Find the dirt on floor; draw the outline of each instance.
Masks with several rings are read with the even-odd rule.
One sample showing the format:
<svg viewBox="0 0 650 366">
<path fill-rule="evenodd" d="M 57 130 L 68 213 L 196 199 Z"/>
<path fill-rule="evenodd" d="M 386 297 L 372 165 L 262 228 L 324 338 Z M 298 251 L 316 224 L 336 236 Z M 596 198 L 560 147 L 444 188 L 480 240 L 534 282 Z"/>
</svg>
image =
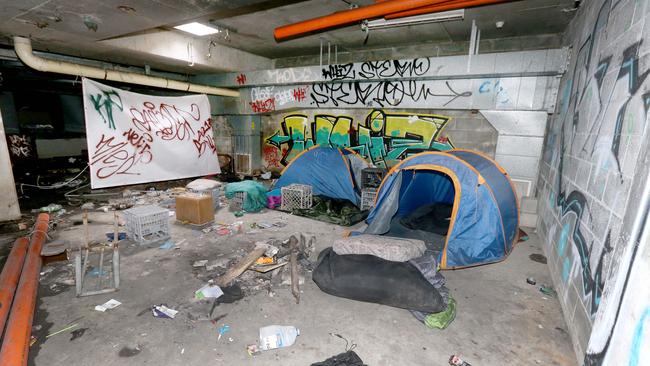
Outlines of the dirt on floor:
<svg viewBox="0 0 650 366">
<path fill-rule="evenodd" d="M 38 305 L 32 330 L 36 340 L 29 353 L 31 365 L 210 365 L 310 365 L 351 348 L 369 365 L 447 365 L 450 356 L 456 354 L 473 365 L 575 365 L 576 361 L 557 298 L 539 292 L 540 285 L 551 283 L 537 236 L 528 229 L 530 239 L 518 245 L 508 259 L 501 263 L 443 273 L 457 305 L 456 320 L 445 330 L 429 330 L 406 310 L 330 296 L 320 291 L 311 279 L 310 267 L 319 253 L 347 230 L 363 229 L 363 224 L 348 228 L 270 210 L 238 217 L 222 207 L 215 216 L 215 223 L 230 224 L 242 221 L 230 234 L 216 226 L 210 230 L 179 224 L 170 216 L 172 248 L 160 249 L 161 242 L 141 246 L 128 240 L 120 244 L 120 289 L 113 293 L 84 297 L 75 297 L 73 260 L 50 263 L 42 268 Z M 249 270 L 237 279 L 245 295 L 241 300 L 215 305 L 213 300 L 195 299 L 195 291 L 223 273 L 251 250 L 256 242 L 272 242 L 282 246 L 290 235 L 315 236 L 315 248 L 301 264 L 300 304 L 296 303 L 287 280 L 288 269 L 276 270 L 276 274 L 261 274 Z M 293 325 L 301 330 L 296 343 L 290 347 L 249 355 L 246 346 L 257 343 L 260 326 Z M 51 239 L 65 241 L 69 248 L 77 248 L 85 239 L 80 210 L 76 209 L 60 217 Z M 90 241 L 106 241 L 106 233 L 113 231 L 113 213 L 91 209 L 89 231 Z M 161 303 L 180 312 L 172 319 L 154 317 L 150 308 Z M 118 300 L 122 305 L 104 312 L 96 311 L 94 307 L 111 299 Z M 194 266 L 200 260 L 208 260 L 209 266 Z M 527 284 L 527 278 L 535 278 L 536 285 Z"/>
</svg>

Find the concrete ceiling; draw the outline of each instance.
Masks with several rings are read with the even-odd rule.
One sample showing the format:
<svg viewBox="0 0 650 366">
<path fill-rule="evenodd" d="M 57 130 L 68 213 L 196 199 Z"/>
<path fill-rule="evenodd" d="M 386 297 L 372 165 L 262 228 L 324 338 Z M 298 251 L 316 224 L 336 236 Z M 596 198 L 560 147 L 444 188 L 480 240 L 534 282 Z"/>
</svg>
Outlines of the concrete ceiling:
<svg viewBox="0 0 650 366">
<path fill-rule="evenodd" d="M 476 20 L 481 32 L 482 39 L 491 39 L 559 33 L 563 32 L 574 13 L 567 10 L 573 6 L 574 0 L 529 0 L 465 10 L 465 20 L 372 31 L 365 46 L 365 34 L 355 25 L 285 42 L 277 43 L 273 38 L 273 29 L 278 26 L 348 9 L 348 2 L 362 6 L 369 4 L 374 0 L 235 0 L 1 0 L 0 5 L 0 34 L 5 37 L 4 44 L 10 44 L 8 37 L 12 35 L 30 36 L 33 40 L 35 49 L 69 55 L 140 66 L 147 64 L 159 69 L 187 73 L 230 71 L 270 67 L 270 59 L 318 54 L 320 39 L 337 45 L 341 51 L 348 50 L 410 45 L 419 43 L 468 41 L 472 20 Z M 229 40 L 222 36 L 193 37 L 171 28 L 176 25 L 195 20 L 212 23 L 228 30 Z M 496 29 L 494 22 L 505 21 L 503 29 Z M 212 40 L 219 46 L 209 46 Z M 220 57 L 227 54 L 231 57 Z"/>
</svg>

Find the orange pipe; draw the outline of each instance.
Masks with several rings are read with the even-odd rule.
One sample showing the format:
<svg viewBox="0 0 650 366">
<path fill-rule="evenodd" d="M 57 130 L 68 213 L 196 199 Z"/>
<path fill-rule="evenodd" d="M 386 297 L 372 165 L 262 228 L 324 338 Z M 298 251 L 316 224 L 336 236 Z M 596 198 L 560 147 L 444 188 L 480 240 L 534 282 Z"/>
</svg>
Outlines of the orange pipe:
<svg viewBox="0 0 650 366">
<path fill-rule="evenodd" d="M 49 215 L 45 213 L 40 213 L 37 219 L 28 250 L 15 296 L 15 300 L 12 305 L 10 314 L 0 351 L 0 365 L 23 366 L 27 365 L 30 337 L 38 287 L 38 278 L 42 263 L 41 256 L 41 250 L 46 238 L 46 234 L 48 229 Z"/>
<path fill-rule="evenodd" d="M 444 11 L 454 10 L 479 6 L 502 3 L 516 1 L 518 0 L 451 0 L 453 1 L 448 1 L 442 4 L 427 6 L 409 10 L 389 14 L 384 16 L 385 19 L 392 19 L 423 14 L 434 13 Z"/>
<path fill-rule="evenodd" d="M 16 240 L 0 275 L 0 335 L 3 332 L 16 289 L 24 263 L 28 245 L 29 245 L 29 238 L 23 237 Z"/>
<path fill-rule="evenodd" d="M 450 0 L 389 0 L 387 1 L 366 6 L 339 12 L 324 16 L 312 19 L 279 27 L 274 30 L 274 35 L 276 40 L 284 40 L 313 32 L 350 24 L 361 20 L 378 18 L 388 14 L 400 12 L 422 7 L 443 3 Z"/>
</svg>

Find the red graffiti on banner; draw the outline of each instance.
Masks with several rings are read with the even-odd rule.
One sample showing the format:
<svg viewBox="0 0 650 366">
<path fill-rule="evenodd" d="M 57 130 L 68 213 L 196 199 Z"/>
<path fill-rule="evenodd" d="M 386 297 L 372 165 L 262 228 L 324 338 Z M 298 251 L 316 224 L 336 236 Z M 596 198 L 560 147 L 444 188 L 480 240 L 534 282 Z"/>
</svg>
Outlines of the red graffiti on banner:
<svg viewBox="0 0 650 366">
<path fill-rule="evenodd" d="M 98 178 L 103 179 L 108 178 L 116 174 L 129 174 L 140 175 L 129 170 L 138 164 L 148 164 L 154 158 L 146 141 L 150 140 L 151 136 L 146 133 L 141 137 L 136 135 L 138 134 L 131 130 L 122 134 L 128 138 L 124 141 L 117 141 L 114 136 L 107 137 L 106 135 L 102 134 L 100 141 L 96 144 L 94 153 L 90 160 L 91 165 L 99 166 L 95 173 Z M 137 149 L 130 150 L 126 147 L 130 144 Z"/>
<path fill-rule="evenodd" d="M 130 108 L 133 124 L 140 132 L 150 132 L 155 131 L 155 134 L 163 140 L 172 140 L 176 139 L 181 141 L 188 140 L 194 135 L 194 131 L 191 126 L 190 121 L 197 122 L 201 120 L 201 113 L 198 105 L 193 103 L 189 111 L 181 109 L 173 105 L 162 103 L 158 106 L 151 102 L 143 102 L 143 109 L 138 109 L 134 107 Z"/>
<path fill-rule="evenodd" d="M 244 85 L 246 82 L 246 75 L 244 74 L 240 74 L 236 76 L 236 81 L 238 85 Z"/>
<path fill-rule="evenodd" d="M 275 111 L 275 99 L 276 98 L 272 97 L 264 100 L 257 100 L 250 102 L 249 103 L 250 106 L 253 111 L 253 112 L 258 113 L 270 112 Z"/>
<path fill-rule="evenodd" d="M 197 149 L 199 154 L 198 156 L 201 157 L 206 150 L 209 149 L 211 150 L 213 154 L 216 153 L 216 148 L 214 140 L 212 133 L 212 119 L 207 119 L 197 133 L 197 137 L 192 141 Z"/>
<path fill-rule="evenodd" d="M 294 89 L 293 90 L 293 97 L 295 101 L 303 101 L 306 97 L 306 88 L 299 87 Z"/>
</svg>

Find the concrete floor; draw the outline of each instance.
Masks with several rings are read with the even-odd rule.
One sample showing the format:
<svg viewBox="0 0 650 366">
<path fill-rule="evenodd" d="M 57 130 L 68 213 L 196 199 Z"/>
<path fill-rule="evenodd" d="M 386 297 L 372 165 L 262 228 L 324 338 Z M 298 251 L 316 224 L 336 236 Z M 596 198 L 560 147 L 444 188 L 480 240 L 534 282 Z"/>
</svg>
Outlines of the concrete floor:
<svg viewBox="0 0 650 366">
<path fill-rule="evenodd" d="M 122 251 L 121 288 L 117 293 L 80 298 L 74 296 L 72 264 L 61 262 L 44 266 L 33 333 L 39 340 L 30 350 L 30 365 L 144 365 L 308 365 L 344 351 L 345 341 L 329 334 L 337 333 L 357 344 L 356 351 L 367 365 L 446 365 L 450 355 L 457 354 L 473 365 L 575 365 L 576 361 L 557 298 L 545 296 L 526 282 L 526 277 L 534 277 L 539 284 L 551 281 L 546 265 L 529 259 L 529 254 L 542 253 L 538 238 L 529 230 L 530 240 L 519 244 L 509 258 L 501 263 L 475 268 L 444 272 L 452 295 L 458 303 L 456 320 L 445 330 L 430 330 L 420 323 L 406 310 L 334 297 L 321 292 L 308 276 L 299 304 L 295 303 L 288 286 L 274 288 L 274 297 L 264 289 L 236 303 L 218 305 L 213 316 L 226 315 L 215 325 L 206 318 L 212 302 L 193 300 L 194 291 L 203 285 L 210 275 L 204 270 L 192 269 L 192 262 L 201 259 L 213 259 L 241 248 L 250 249 L 255 241 L 275 238 L 284 240 L 297 231 L 317 237 L 315 256 L 348 228 L 341 227 L 272 211 L 237 218 L 223 208 L 217 215 L 217 222 L 244 221 L 248 232 L 250 222 L 287 220 L 287 227 L 222 237 L 213 232 L 208 234 L 176 224 L 172 224 L 172 237 L 177 242 L 187 239 L 177 250 L 161 250 L 156 246 L 135 248 L 133 244 L 124 245 Z M 296 344 L 288 348 L 270 351 L 250 357 L 245 347 L 257 341 L 259 327 L 273 324 L 293 325 L 302 330 Z M 102 239 L 104 232 L 111 231 L 111 213 L 91 213 L 93 239 Z M 147 308 L 163 302 L 180 311 L 175 319 L 155 319 Z M 55 236 L 76 245 L 83 238 L 81 225 L 56 231 Z M 82 336 L 73 340 L 70 331 L 45 339 L 45 335 L 63 328 L 71 322 L 79 323 L 76 329 L 86 329 Z M 94 310 L 94 306 L 112 298 L 119 300 L 123 305 L 103 313 Z M 232 330 L 219 340 L 217 328 L 224 323 Z"/>
</svg>

